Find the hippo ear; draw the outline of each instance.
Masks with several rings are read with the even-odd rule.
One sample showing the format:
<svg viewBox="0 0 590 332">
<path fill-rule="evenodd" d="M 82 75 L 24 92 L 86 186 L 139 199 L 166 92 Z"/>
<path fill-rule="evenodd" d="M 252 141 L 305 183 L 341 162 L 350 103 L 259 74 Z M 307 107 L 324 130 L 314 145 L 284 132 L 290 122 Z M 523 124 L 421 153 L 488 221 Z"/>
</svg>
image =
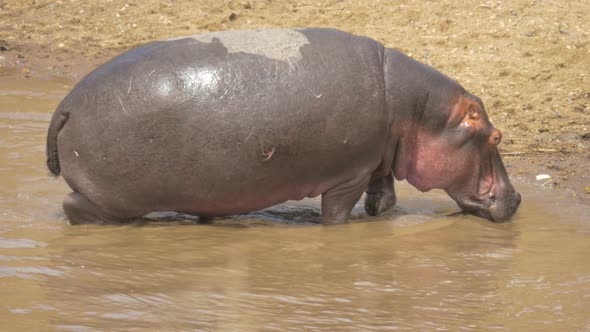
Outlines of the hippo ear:
<svg viewBox="0 0 590 332">
<path fill-rule="evenodd" d="M 469 98 L 461 97 L 455 105 L 452 110 L 447 124 L 451 127 L 462 126 L 460 127 L 478 128 L 482 127 L 481 124 L 482 113 L 480 108 L 477 103 Z"/>
<path fill-rule="evenodd" d="M 478 107 L 475 103 L 471 102 L 470 102 L 467 107 L 467 115 L 469 119 L 474 120 L 478 120 L 480 117 L 480 112 Z"/>
<path fill-rule="evenodd" d="M 474 129 L 482 129 L 486 127 L 485 122 L 483 118 L 485 116 L 482 109 L 475 101 L 468 98 L 465 98 L 462 104 L 462 113 L 463 115 L 461 123 L 464 126 L 470 127 Z"/>
<path fill-rule="evenodd" d="M 452 127 L 458 126 L 479 127 L 478 124 L 482 116 L 481 110 L 477 102 L 469 98 L 462 96 L 458 101 L 453 107 L 448 120 L 448 125 Z"/>
</svg>

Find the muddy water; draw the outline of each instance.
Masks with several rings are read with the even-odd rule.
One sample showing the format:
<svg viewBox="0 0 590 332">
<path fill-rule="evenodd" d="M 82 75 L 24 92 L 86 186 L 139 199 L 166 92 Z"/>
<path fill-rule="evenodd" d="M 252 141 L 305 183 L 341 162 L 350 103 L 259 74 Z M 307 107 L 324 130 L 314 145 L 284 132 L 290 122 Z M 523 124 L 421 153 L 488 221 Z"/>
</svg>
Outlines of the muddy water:
<svg viewBox="0 0 590 332">
<path fill-rule="evenodd" d="M 516 183 L 525 200 L 513 223 L 493 224 L 470 216 L 454 215 L 455 205 L 442 193 L 419 194 L 408 186 L 399 184 L 400 208 L 381 218 L 327 228 L 306 223 L 318 221 L 317 201 L 312 200 L 253 215 L 219 220 L 213 225 L 201 225 L 192 220 L 114 227 L 66 226 L 60 204 L 68 189 L 63 180 L 48 178 L 44 163 L 45 132 L 51 112 L 69 88 L 59 83 L 0 78 L 0 330 L 114 330 L 297 331 L 446 330 L 453 331 L 508 330 L 521 331 L 590 330 L 590 208 L 574 204 L 567 193 Z M 359 206 L 353 211 L 357 219 L 366 219 Z"/>
</svg>

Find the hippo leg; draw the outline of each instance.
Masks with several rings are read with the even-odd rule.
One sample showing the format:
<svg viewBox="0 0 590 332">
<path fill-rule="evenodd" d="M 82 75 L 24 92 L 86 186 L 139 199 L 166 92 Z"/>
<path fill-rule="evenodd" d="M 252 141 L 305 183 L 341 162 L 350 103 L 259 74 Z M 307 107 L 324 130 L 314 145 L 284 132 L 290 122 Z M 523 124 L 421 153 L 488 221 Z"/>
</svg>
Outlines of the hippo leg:
<svg viewBox="0 0 590 332">
<path fill-rule="evenodd" d="M 369 183 L 365 200 L 365 210 L 369 215 L 374 216 L 378 215 L 394 206 L 396 202 L 396 197 L 394 189 L 392 173 L 390 173 L 386 176 L 372 179 Z"/>
<path fill-rule="evenodd" d="M 73 192 L 66 196 L 63 202 L 63 209 L 71 225 L 82 224 L 104 224 L 119 223 L 142 216 L 144 214 L 132 213 L 126 213 L 108 214 L 108 215 L 78 192 Z"/>
<path fill-rule="evenodd" d="M 350 212 L 354 206 L 358 201 L 367 187 L 370 176 L 359 178 L 357 178 L 334 187 L 328 191 L 322 194 L 321 203 L 322 217 L 322 221 L 324 225 L 337 224 L 341 224 L 346 222 Z"/>
</svg>

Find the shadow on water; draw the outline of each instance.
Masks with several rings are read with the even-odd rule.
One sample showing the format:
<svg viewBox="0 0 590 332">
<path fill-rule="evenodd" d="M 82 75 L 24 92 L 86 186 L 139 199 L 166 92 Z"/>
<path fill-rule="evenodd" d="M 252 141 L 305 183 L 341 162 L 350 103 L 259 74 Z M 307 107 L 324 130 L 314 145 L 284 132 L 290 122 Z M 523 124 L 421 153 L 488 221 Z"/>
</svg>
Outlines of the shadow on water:
<svg viewBox="0 0 590 332">
<path fill-rule="evenodd" d="M 250 227 L 263 226 L 268 227 L 285 225 L 298 226 L 306 226 L 321 225 L 321 212 L 320 208 L 321 202 L 319 198 L 289 202 L 262 210 L 245 214 L 222 217 L 209 218 L 205 218 L 173 212 L 158 212 L 152 213 L 134 223 L 141 226 L 152 225 L 172 226 L 186 224 L 194 224 L 230 227 Z M 412 224 L 422 223 L 437 218 L 459 216 L 463 214 L 460 211 L 450 212 L 446 215 L 442 214 L 434 214 L 428 217 L 416 215 L 408 217 L 408 212 L 398 206 L 378 216 L 373 217 L 366 214 L 361 205 L 357 205 L 353 210 L 349 219 L 350 223 L 356 223 L 380 221 L 395 219 L 399 219 L 399 225 L 402 225 L 402 219 L 407 219 L 405 225 L 408 226 L 408 221 L 412 220 Z M 361 201 L 364 201 L 364 195 Z"/>
<path fill-rule="evenodd" d="M 198 218 L 171 213 L 154 214 L 148 222 L 119 226 L 66 226 L 60 207 L 62 198 L 70 191 L 61 179 L 48 178 L 44 163 L 45 131 L 52 111 L 69 88 L 60 84 L 0 77 L 0 278 L 0 330 L 161 330 L 256 331 L 260 330 L 325 331 L 508 330 L 525 331 L 590 329 L 590 265 L 586 257 L 590 248 L 590 208 L 575 204 L 568 192 L 541 189 L 536 186 L 515 181 L 525 200 L 511 223 L 496 224 L 457 212 L 456 206 L 442 191 L 420 194 L 404 183 L 398 184 L 399 207 L 382 216 L 369 219 L 360 204 L 353 209 L 353 223 L 329 228 L 315 225 L 320 220 L 318 199 L 292 202 L 260 212 L 199 223 Z"/>
<path fill-rule="evenodd" d="M 173 212 L 164 212 L 152 213 L 137 222 L 140 225 L 170 225 L 191 224 L 242 227 L 265 226 L 292 225 L 316 225 L 321 223 L 320 209 L 312 206 L 298 205 L 286 205 L 286 204 L 259 211 L 246 214 L 226 217 L 204 218 Z"/>
</svg>

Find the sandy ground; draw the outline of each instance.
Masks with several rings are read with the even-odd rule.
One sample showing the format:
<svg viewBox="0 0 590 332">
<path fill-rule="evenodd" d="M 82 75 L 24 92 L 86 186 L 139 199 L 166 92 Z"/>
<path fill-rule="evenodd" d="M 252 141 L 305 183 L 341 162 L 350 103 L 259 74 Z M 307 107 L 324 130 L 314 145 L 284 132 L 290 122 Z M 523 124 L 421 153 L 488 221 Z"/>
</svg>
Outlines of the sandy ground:
<svg viewBox="0 0 590 332">
<path fill-rule="evenodd" d="M 0 3 L 0 74 L 15 74 L 38 78 L 63 78 L 75 82 L 97 65 L 127 49 L 153 40 L 217 30 L 281 27 L 333 27 L 374 38 L 388 47 L 396 48 L 434 67 L 457 80 L 484 100 L 491 118 L 504 135 L 501 153 L 512 177 L 522 177 L 534 182 L 536 174 L 550 174 L 553 180 L 544 185 L 570 188 L 573 196 L 590 205 L 590 15 L 590 1 L 517 0 L 513 1 L 433 1 L 291 0 L 191 1 L 187 0 L 143 1 L 12 0 Z"/>
</svg>

